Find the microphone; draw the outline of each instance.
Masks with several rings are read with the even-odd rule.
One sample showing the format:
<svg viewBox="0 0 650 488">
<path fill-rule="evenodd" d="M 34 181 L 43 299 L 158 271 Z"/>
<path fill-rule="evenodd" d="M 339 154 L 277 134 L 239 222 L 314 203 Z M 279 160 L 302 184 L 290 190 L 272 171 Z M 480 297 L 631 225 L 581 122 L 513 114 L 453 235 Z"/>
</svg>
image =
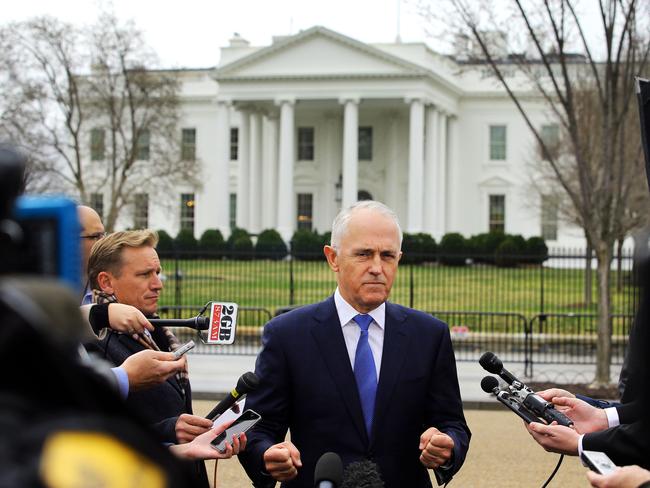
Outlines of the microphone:
<svg viewBox="0 0 650 488">
<path fill-rule="evenodd" d="M 506 381 L 507 383 L 511 385 L 515 382 L 518 382 L 517 378 L 508 371 L 503 368 L 503 364 L 501 360 L 493 353 L 488 351 L 483 354 L 479 360 L 479 363 L 484 369 L 493 374 L 496 374 Z"/>
<path fill-rule="evenodd" d="M 239 379 L 235 388 L 208 413 L 206 417 L 207 419 L 214 420 L 235 404 L 241 398 L 248 393 L 255 390 L 259 385 L 259 378 L 252 372 L 245 372 Z"/>
<path fill-rule="evenodd" d="M 201 339 L 204 343 L 212 345 L 229 345 L 234 344 L 238 310 L 238 304 L 230 302 L 208 302 L 197 316 L 189 319 L 149 319 L 150 323 L 155 326 L 178 327 L 185 327 L 199 331 Z M 203 313 L 209 309 L 209 316 L 203 316 Z"/>
<path fill-rule="evenodd" d="M 533 392 L 533 390 L 519 380 L 511 373 L 504 368 L 501 360 L 493 353 L 488 351 L 483 354 L 479 360 L 480 365 L 489 372 L 498 375 L 510 385 L 510 393 L 505 395 L 497 394 L 497 399 L 504 397 L 509 402 L 516 402 L 519 409 L 525 409 L 538 417 L 542 418 L 549 424 L 555 421 L 560 425 L 569 426 L 574 424 L 567 416 L 555 409 L 554 405 Z M 489 380 L 485 377 L 481 382 L 481 386 L 491 387 L 497 379 Z M 495 390 L 489 391 L 483 389 L 490 394 Z"/>
<path fill-rule="evenodd" d="M 495 388 L 498 392 L 499 387 L 498 386 L 498 381 L 495 377 L 491 376 L 485 376 L 481 381 L 481 387 L 484 392 L 489 393 L 496 393 Z"/>
<path fill-rule="evenodd" d="M 187 327 L 199 331 L 208 330 L 210 326 L 210 318 L 206 316 L 198 316 L 190 319 L 149 319 L 149 321 L 153 326 L 162 327 Z"/>
<path fill-rule="evenodd" d="M 314 484 L 315 488 L 338 488 L 341 483 L 343 475 L 343 468 L 341 459 L 338 454 L 331 452 L 325 452 L 319 459 L 316 464 L 314 474 Z"/>
</svg>

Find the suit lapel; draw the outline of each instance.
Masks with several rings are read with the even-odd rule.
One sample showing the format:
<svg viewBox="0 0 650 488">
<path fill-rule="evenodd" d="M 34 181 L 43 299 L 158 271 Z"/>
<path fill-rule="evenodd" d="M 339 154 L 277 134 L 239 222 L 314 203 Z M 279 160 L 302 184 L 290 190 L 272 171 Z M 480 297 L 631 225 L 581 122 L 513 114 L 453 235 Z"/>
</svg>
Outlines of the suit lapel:
<svg viewBox="0 0 650 488">
<path fill-rule="evenodd" d="M 399 309 L 387 302 L 386 307 L 386 317 L 380 375 L 376 397 L 375 412 L 373 420 L 373 439 L 375 438 L 392 398 L 393 391 L 397 383 L 407 356 L 406 352 L 409 339 L 409 331 L 405 324 L 406 314 Z"/>
<path fill-rule="evenodd" d="M 322 356 L 331 376 L 339 391 L 343 401 L 364 443 L 368 441 L 356 383 L 345 344 L 333 297 L 321 303 L 314 315 L 315 320 L 312 326 L 311 332 L 320 350 Z"/>
</svg>

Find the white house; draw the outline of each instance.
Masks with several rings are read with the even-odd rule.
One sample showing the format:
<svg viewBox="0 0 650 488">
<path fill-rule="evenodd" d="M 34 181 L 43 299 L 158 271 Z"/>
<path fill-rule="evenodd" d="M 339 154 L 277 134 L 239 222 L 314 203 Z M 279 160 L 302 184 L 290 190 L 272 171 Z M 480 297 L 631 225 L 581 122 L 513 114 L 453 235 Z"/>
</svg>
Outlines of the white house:
<svg viewBox="0 0 650 488">
<path fill-rule="evenodd" d="M 134 217 L 154 228 L 164 228 L 174 236 L 180 227 L 191 228 L 198 238 L 208 228 L 219 228 L 226 237 L 234 224 L 253 233 L 275 227 L 287 241 L 298 227 L 327 231 L 338 209 L 363 197 L 384 201 L 397 212 L 405 232 L 428 232 L 437 239 L 447 232 L 459 232 L 467 236 L 495 229 L 526 236 L 543 235 L 552 244 L 583 244 L 582 231 L 559 223 L 556 208 L 530 189 L 537 150 L 528 128 L 501 86 L 487 75 L 483 64 L 461 68 L 452 58 L 438 54 L 422 43 L 366 44 L 322 27 L 314 27 L 292 36 L 276 38 L 270 46 L 254 47 L 237 35 L 221 51 L 220 65 L 214 69 L 182 70 L 183 143 L 203 164 L 202 189 L 179 185 L 174 213 L 150 199 L 119 222 L 122 227 L 132 226 Z M 530 93 L 525 102 L 539 126 L 554 127 L 539 99 Z"/>
</svg>

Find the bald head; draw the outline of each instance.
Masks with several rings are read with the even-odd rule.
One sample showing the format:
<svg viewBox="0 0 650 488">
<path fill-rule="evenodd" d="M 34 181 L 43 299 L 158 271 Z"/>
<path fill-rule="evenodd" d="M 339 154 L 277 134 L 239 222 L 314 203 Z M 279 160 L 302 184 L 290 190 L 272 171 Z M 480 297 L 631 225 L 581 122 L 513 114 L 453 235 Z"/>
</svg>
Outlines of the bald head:
<svg viewBox="0 0 650 488">
<path fill-rule="evenodd" d="M 81 228 L 81 234 L 80 232 L 82 251 L 82 265 L 84 278 L 86 274 L 88 258 L 89 258 L 92 247 L 103 235 L 105 230 L 98 213 L 93 209 L 87 206 L 81 205 L 77 207 L 79 220 Z"/>
</svg>

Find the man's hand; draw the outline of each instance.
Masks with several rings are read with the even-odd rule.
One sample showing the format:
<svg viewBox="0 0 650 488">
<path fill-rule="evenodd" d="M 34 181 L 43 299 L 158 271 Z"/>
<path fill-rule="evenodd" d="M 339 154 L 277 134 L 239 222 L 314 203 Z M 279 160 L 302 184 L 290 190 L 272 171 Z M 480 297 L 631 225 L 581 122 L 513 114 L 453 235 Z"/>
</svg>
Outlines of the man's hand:
<svg viewBox="0 0 650 488">
<path fill-rule="evenodd" d="M 558 408 L 561 411 L 574 422 L 574 426 L 577 432 L 581 434 L 603 430 L 609 427 L 607 416 L 604 409 L 596 408 L 581 400 L 576 398 L 558 397 L 554 397 L 552 401 Z"/>
<path fill-rule="evenodd" d="M 117 303 L 110 303 L 108 307 L 108 313 L 110 328 L 116 331 L 131 335 L 137 339 L 137 335 L 143 333 L 145 329 L 153 332 L 154 328 L 142 313 L 136 308 L 129 305 Z"/>
<path fill-rule="evenodd" d="M 419 448 L 421 450 L 420 461 L 424 466 L 430 469 L 435 469 L 445 464 L 451 457 L 453 452 L 454 442 L 450 436 L 441 432 L 436 427 L 431 427 L 421 434 Z"/>
<path fill-rule="evenodd" d="M 650 481 L 650 471 L 644 469 L 636 465 L 632 465 L 616 469 L 615 471 L 606 475 L 598 474 L 592 471 L 587 472 L 587 476 L 593 488 L 636 488 L 645 482 Z"/>
<path fill-rule="evenodd" d="M 295 478 L 298 472 L 298 469 L 302 467 L 302 463 L 300 459 L 300 453 L 296 447 L 289 441 L 273 445 L 265 451 L 263 457 L 266 471 L 276 480 L 283 482 Z"/>
<path fill-rule="evenodd" d="M 176 437 L 179 444 L 187 443 L 193 441 L 198 436 L 208 431 L 212 427 L 213 423 L 211 420 L 188 414 L 181 414 L 178 419 L 175 426 Z"/>
<path fill-rule="evenodd" d="M 552 389 L 543 390 L 535 393 L 540 396 L 545 400 L 551 402 L 553 398 L 561 397 L 570 398 L 575 398 L 575 395 L 568 391 L 558 388 L 550 388 Z"/>
<path fill-rule="evenodd" d="M 143 350 L 130 356 L 123 362 L 121 366 L 127 374 L 129 383 L 129 391 L 135 391 L 145 389 L 162 383 L 171 376 L 184 368 L 187 360 L 183 357 L 177 360 L 174 359 L 174 353 L 150 350 Z"/>
<path fill-rule="evenodd" d="M 555 422 L 549 425 L 545 425 L 537 422 L 532 422 L 527 425 L 527 429 L 533 438 L 547 451 L 561 454 L 574 455 L 578 455 L 578 446 L 579 434 L 572 428 L 560 425 Z"/>
</svg>

